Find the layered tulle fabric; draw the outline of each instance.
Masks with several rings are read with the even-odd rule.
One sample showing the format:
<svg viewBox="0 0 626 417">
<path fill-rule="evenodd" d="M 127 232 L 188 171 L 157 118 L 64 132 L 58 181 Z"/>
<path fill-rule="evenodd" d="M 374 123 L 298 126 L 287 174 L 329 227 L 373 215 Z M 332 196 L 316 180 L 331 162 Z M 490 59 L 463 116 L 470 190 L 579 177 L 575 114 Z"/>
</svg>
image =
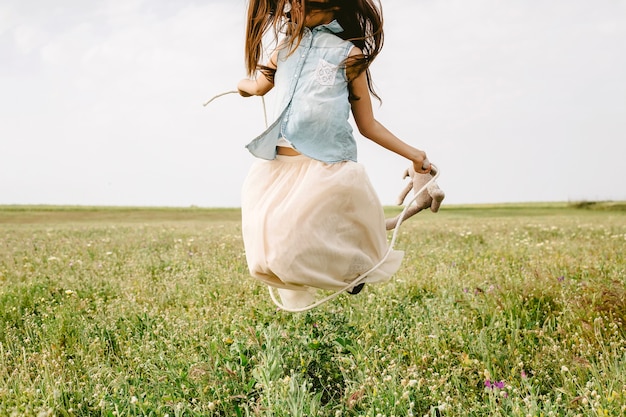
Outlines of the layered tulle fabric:
<svg viewBox="0 0 626 417">
<path fill-rule="evenodd" d="M 252 167 L 244 183 L 242 193 L 242 230 L 248 266 L 252 276 L 272 286 L 305 294 L 311 289 L 337 290 L 344 287 L 380 261 L 389 250 L 382 207 L 362 165 L 351 161 L 329 164 L 314 160 L 304 156 L 279 156 L 274 160 L 258 160 Z M 381 266 L 367 276 L 365 282 L 382 282 L 388 280 L 399 267 L 403 256 L 402 251 L 392 251 Z M 285 298 L 286 292 L 281 290 L 281 297 Z"/>
</svg>

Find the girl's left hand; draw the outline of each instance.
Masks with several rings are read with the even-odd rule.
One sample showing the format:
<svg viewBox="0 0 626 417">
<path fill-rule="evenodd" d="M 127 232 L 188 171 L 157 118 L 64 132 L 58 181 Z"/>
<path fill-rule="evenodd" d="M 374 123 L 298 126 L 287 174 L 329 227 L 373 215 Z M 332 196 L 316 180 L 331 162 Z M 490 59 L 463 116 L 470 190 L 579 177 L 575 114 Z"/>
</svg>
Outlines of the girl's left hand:
<svg viewBox="0 0 626 417">
<path fill-rule="evenodd" d="M 413 161 L 413 165 L 415 172 L 423 174 L 426 174 L 430 172 L 432 167 L 424 152 L 420 151 L 421 155 Z"/>
</svg>

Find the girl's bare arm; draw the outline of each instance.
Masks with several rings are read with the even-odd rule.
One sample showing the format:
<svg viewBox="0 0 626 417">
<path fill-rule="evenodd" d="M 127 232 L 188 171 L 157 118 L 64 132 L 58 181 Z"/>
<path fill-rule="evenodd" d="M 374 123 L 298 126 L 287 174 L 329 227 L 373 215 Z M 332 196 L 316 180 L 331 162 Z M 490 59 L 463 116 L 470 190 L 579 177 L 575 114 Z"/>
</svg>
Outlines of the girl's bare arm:
<svg viewBox="0 0 626 417">
<path fill-rule="evenodd" d="M 425 152 L 409 145 L 398 138 L 394 135 L 379 122 L 374 117 L 369 89 L 365 72 L 364 72 L 351 81 L 351 96 L 359 98 L 356 100 L 351 100 L 351 105 L 353 116 L 359 131 L 363 136 L 371 140 L 385 148 L 402 156 L 413 162 L 416 172 L 425 173 L 430 171 L 430 167 L 426 160 L 426 156 Z M 362 54 L 360 49 L 355 47 L 351 51 L 350 55 Z M 424 169 L 425 161 L 428 166 Z"/>
<path fill-rule="evenodd" d="M 264 95 L 272 89 L 274 85 L 271 81 L 266 78 L 263 74 L 259 74 L 255 79 L 244 79 L 239 82 L 237 88 L 240 95 L 244 97 L 255 96 L 260 96 Z M 274 52 L 271 57 L 267 65 L 268 68 L 276 69 L 277 65 L 276 66 L 278 52 Z"/>
</svg>

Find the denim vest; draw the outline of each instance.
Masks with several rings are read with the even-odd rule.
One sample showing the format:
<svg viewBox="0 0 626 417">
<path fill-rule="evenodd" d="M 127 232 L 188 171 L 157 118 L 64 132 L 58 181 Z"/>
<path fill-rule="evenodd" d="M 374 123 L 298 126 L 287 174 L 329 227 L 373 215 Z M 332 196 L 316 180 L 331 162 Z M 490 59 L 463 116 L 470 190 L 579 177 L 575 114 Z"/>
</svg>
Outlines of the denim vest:
<svg viewBox="0 0 626 417">
<path fill-rule="evenodd" d="M 277 92 L 278 117 L 264 132 L 245 146 L 255 157 L 271 160 L 276 158 L 276 143 L 281 136 L 288 140 L 298 152 L 313 159 L 329 163 L 351 160 L 356 162 L 357 156 L 356 143 L 348 120 L 351 108 L 348 98 L 348 85 L 344 62 L 354 44 L 337 37 L 334 33 L 339 33 L 344 30 L 336 20 L 326 25 L 317 26 L 311 30 L 307 28 L 299 46 L 290 55 L 288 47 L 279 51 L 274 87 Z"/>
</svg>

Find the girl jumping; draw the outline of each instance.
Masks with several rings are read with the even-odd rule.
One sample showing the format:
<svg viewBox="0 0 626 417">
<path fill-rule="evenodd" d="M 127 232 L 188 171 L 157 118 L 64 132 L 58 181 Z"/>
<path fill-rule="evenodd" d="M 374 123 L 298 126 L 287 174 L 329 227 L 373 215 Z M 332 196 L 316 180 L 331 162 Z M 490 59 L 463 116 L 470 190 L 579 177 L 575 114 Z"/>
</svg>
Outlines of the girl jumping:
<svg viewBox="0 0 626 417">
<path fill-rule="evenodd" d="M 273 124 L 246 146 L 257 159 L 244 182 L 242 193 L 242 230 L 248 266 L 252 276 L 278 289 L 284 306 L 296 308 L 307 306 L 315 300 L 315 289 L 337 290 L 343 288 L 379 262 L 388 249 L 383 209 L 363 167 L 357 161 L 357 147 L 348 119 L 351 111 L 359 133 L 381 146 L 408 159 L 419 174 L 431 170 L 425 153 L 401 141 L 374 118 L 370 94 L 378 98 L 372 86 L 369 67 L 380 51 L 383 43 L 383 23 L 380 4 L 372 0 L 249 0 L 245 60 L 249 78 L 239 81 L 238 90 L 241 96 L 264 95 L 273 88 L 276 92 L 277 110 Z M 387 281 L 399 267 L 404 253 L 393 250 L 383 264 L 366 278 L 366 283 Z M 277 47 L 263 64 L 263 38 L 269 31 L 275 36 Z M 359 293 L 363 284 L 352 287 L 351 293 Z"/>
</svg>

